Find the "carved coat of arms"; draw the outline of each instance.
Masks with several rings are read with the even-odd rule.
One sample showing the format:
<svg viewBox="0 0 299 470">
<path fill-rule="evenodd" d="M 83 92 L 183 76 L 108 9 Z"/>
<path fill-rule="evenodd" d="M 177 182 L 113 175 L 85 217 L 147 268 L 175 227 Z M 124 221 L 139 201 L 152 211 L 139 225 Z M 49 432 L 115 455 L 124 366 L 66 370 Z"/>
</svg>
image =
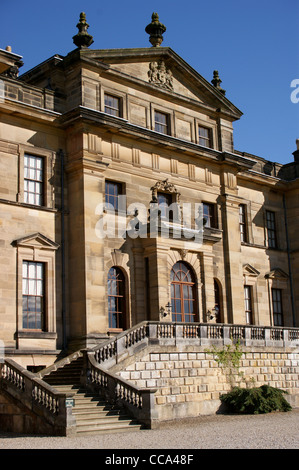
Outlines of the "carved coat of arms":
<svg viewBox="0 0 299 470">
<path fill-rule="evenodd" d="M 149 64 L 149 70 L 148 72 L 149 82 L 167 89 L 172 90 L 173 90 L 173 78 L 171 70 L 167 68 L 163 60 L 159 60 L 158 62 L 154 61 Z"/>
</svg>

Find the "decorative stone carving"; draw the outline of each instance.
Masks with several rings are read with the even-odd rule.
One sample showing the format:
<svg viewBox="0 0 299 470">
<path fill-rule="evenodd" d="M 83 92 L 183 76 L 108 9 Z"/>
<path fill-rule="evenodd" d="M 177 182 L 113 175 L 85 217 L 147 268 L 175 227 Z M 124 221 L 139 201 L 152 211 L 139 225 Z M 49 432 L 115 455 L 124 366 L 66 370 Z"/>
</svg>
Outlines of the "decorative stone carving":
<svg viewBox="0 0 299 470">
<path fill-rule="evenodd" d="M 185 249 L 181 249 L 180 251 L 179 249 L 179 252 L 181 256 L 182 260 L 185 260 L 189 251 L 190 250 Z"/>
<path fill-rule="evenodd" d="M 223 89 L 221 87 L 222 80 L 220 79 L 218 70 L 214 70 L 213 75 L 213 80 L 211 82 L 214 86 L 216 88 L 224 95 L 225 95 L 226 91 Z"/>
<path fill-rule="evenodd" d="M 171 70 L 167 68 L 164 61 L 162 60 L 157 61 L 159 62 L 154 61 L 149 64 L 149 72 L 148 70 L 149 83 L 151 83 L 162 87 L 171 90 L 173 90 L 173 78 Z"/>
<path fill-rule="evenodd" d="M 73 41 L 76 46 L 81 49 L 82 48 L 86 48 L 90 46 L 94 41 L 92 36 L 88 34 L 87 29 L 89 28 L 89 24 L 86 21 L 86 15 L 83 11 L 80 14 L 80 19 L 77 25 L 77 27 L 79 31 L 74 37 L 73 35 Z"/>
<path fill-rule="evenodd" d="M 158 14 L 154 12 L 152 15 L 152 20 L 150 24 L 146 26 L 145 30 L 150 36 L 149 40 L 151 43 L 153 47 L 159 47 L 163 40 L 163 34 L 166 30 L 166 26 L 159 22 L 159 18 Z"/>
<path fill-rule="evenodd" d="M 173 184 L 168 182 L 168 178 L 163 181 L 159 181 L 151 188 L 152 194 L 152 202 L 156 202 L 157 198 L 157 193 L 158 191 L 162 191 L 170 193 L 175 193 L 176 195 L 176 202 L 179 203 L 180 201 L 180 194 L 177 190 Z"/>
</svg>

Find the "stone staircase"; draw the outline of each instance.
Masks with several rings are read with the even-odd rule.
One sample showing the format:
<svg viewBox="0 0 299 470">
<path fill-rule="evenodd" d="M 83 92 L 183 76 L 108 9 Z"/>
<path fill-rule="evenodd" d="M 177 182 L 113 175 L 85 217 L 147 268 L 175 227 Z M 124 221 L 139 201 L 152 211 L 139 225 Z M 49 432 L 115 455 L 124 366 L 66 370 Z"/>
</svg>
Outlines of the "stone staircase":
<svg viewBox="0 0 299 470">
<path fill-rule="evenodd" d="M 65 393 L 73 392 L 74 404 L 72 412 L 76 419 L 76 432 L 77 436 L 94 434 L 113 433 L 135 431 L 142 429 L 142 425 L 137 422 L 129 416 L 124 410 L 110 404 L 101 397 L 88 391 L 80 385 L 80 377 L 83 365 L 83 358 L 80 357 L 73 361 L 43 377 L 43 380 L 59 391 Z"/>
</svg>

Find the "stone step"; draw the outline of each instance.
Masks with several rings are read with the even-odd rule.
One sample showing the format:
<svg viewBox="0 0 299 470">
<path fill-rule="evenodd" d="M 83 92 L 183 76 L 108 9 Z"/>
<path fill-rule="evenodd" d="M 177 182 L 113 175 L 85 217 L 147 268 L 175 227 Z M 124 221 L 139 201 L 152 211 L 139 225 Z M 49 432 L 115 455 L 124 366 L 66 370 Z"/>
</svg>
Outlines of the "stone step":
<svg viewBox="0 0 299 470">
<path fill-rule="evenodd" d="M 127 415 L 123 412 L 118 410 L 92 409 L 77 409 L 74 406 L 73 410 L 73 414 L 80 419 L 86 419 L 94 417 L 106 417 L 117 418 L 126 417 Z"/>
<path fill-rule="evenodd" d="M 121 418 L 117 416 L 115 417 L 104 416 L 100 417 L 93 417 L 91 418 L 89 417 L 85 419 L 83 417 L 79 417 L 79 420 L 76 414 L 76 421 L 77 427 L 82 426 L 99 426 L 111 424 L 130 425 L 133 421 L 127 417 Z"/>
<path fill-rule="evenodd" d="M 97 426 L 89 426 L 85 427 L 79 426 L 77 428 L 77 435 L 91 435 L 104 434 L 124 432 L 138 431 L 142 429 L 142 426 L 139 424 L 129 424 L 131 425 L 116 423 L 118 424 L 113 424 Z"/>
<path fill-rule="evenodd" d="M 102 408 L 104 410 L 108 411 L 112 410 L 112 406 L 110 405 L 104 401 L 99 401 L 81 402 L 77 402 L 75 398 L 75 406 L 74 406 L 77 410 L 92 409 L 94 412 L 94 409 L 98 409 Z"/>
<path fill-rule="evenodd" d="M 74 405 L 72 411 L 76 419 L 76 429 L 77 435 L 92 435 L 106 433 L 126 432 L 134 430 L 137 431 L 143 427 L 129 416 L 121 409 L 117 409 L 112 405 L 106 402 L 104 398 L 85 389 L 80 384 L 80 377 L 84 359 L 80 358 L 75 361 L 61 368 L 54 371 L 42 379 L 52 386 L 58 391 L 62 393 L 73 393 Z"/>
</svg>

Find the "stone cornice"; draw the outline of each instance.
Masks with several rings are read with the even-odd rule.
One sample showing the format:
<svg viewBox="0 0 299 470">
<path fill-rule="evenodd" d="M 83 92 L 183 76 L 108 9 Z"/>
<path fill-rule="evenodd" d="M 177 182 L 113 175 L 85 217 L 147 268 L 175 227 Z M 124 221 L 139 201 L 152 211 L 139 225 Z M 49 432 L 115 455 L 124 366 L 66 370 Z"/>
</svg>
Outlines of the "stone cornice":
<svg viewBox="0 0 299 470">
<path fill-rule="evenodd" d="M 209 161 L 217 162 L 221 165 L 233 166 L 238 171 L 243 171 L 246 169 L 252 168 L 255 162 L 242 156 L 226 152 L 222 152 L 202 146 L 192 142 L 182 140 L 175 137 L 159 133 L 150 129 L 135 125 L 130 123 L 125 119 L 112 116 L 102 112 L 80 106 L 61 116 L 60 121 L 62 127 L 66 128 L 75 124 L 83 121 L 95 124 L 101 124 L 103 130 L 111 134 L 115 133 L 136 138 L 145 142 L 151 142 L 155 141 L 159 145 L 176 151 L 183 152 L 190 155 L 197 156 L 200 154 L 200 158 Z"/>
</svg>

